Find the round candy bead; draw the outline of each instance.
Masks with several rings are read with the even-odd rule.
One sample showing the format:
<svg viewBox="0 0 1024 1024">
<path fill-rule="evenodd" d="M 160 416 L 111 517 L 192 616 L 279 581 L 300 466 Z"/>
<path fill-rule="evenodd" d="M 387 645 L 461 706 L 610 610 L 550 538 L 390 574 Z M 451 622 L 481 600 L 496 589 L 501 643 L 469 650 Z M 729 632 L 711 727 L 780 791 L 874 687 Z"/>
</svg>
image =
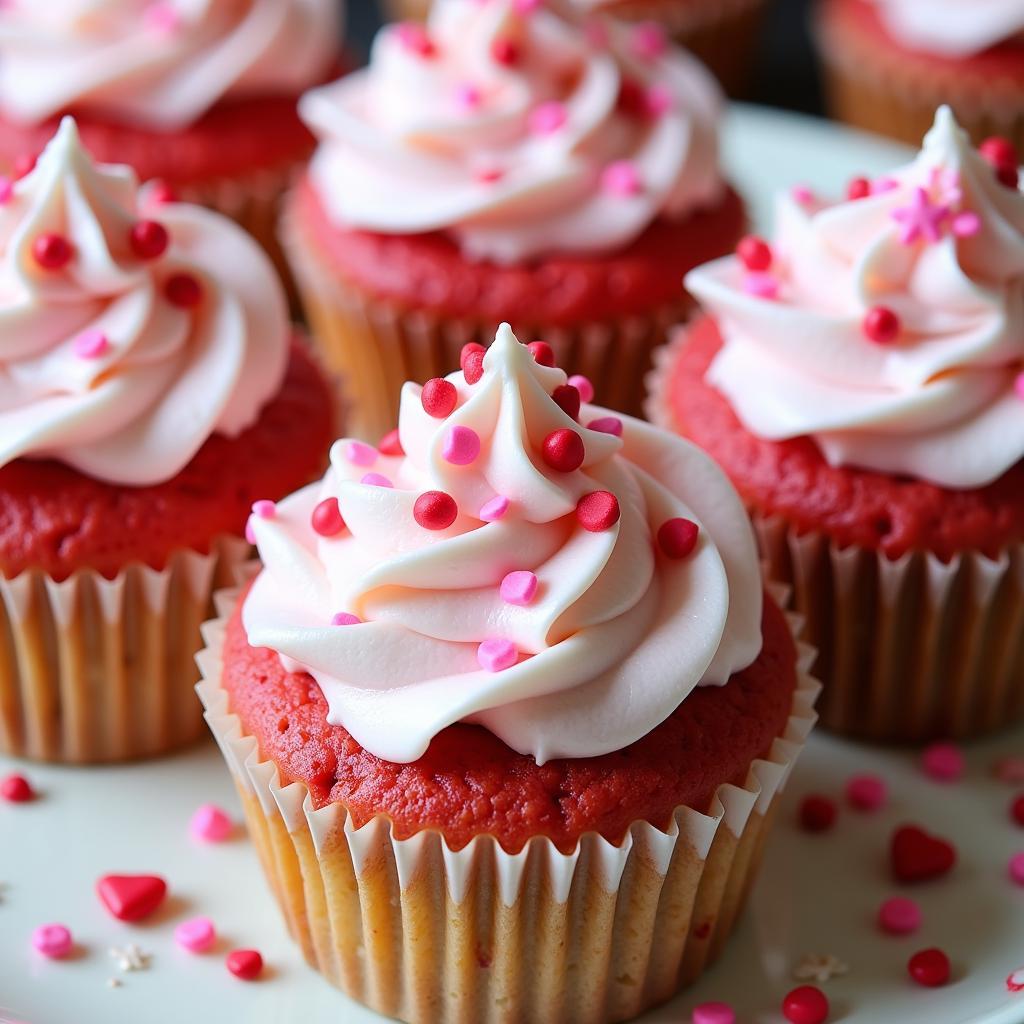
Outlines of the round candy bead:
<svg viewBox="0 0 1024 1024">
<path fill-rule="evenodd" d="M 828 797 L 818 794 L 810 794 L 803 799 L 800 805 L 799 814 L 801 827 L 806 831 L 814 833 L 820 833 L 830 830 L 835 823 L 837 815 L 837 808 L 835 802 Z"/>
<path fill-rule="evenodd" d="M 234 830 L 234 825 L 229 815 L 221 808 L 212 804 L 204 804 L 195 811 L 190 822 L 190 833 L 196 839 L 207 842 L 221 842 L 230 838 Z"/>
<path fill-rule="evenodd" d="M 475 384 L 482 378 L 484 370 L 483 366 L 484 356 L 484 351 L 474 352 L 468 354 L 465 358 L 462 368 L 466 382 L 471 385 Z"/>
<path fill-rule="evenodd" d="M 871 184 L 867 178 L 858 176 L 850 180 L 847 187 L 847 199 L 855 201 L 866 197 L 872 193 Z"/>
<path fill-rule="evenodd" d="M 1008 865 L 1008 873 L 1010 878 L 1013 883 L 1019 886 L 1024 886 L 1024 851 L 1014 854 L 1011 858 Z"/>
<path fill-rule="evenodd" d="M 538 364 L 548 367 L 554 367 L 556 362 L 553 350 L 547 342 L 541 341 L 535 341 L 530 343 L 527 347 Z"/>
<path fill-rule="evenodd" d="M 877 776 L 871 775 L 859 775 L 849 778 L 846 787 L 846 797 L 851 806 L 862 811 L 876 811 L 884 806 L 888 797 L 887 785 L 884 780 Z"/>
<path fill-rule="evenodd" d="M 488 639 L 479 645 L 477 655 L 479 665 L 489 672 L 500 672 L 513 666 L 518 659 L 518 653 L 514 645 L 503 639 Z"/>
<path fill-rule="evenodd" d="M 961 779 L 965 771 L 965 760 L 962 751 L 952 743 L 936 743 L 927 747 L 922 754 L 921 766 L 926 775 L 935 781 L 942 782 L 955 782 Z"/>
<path fill-rule="evenodd" d="M 754 272 L 763 272 L 768 270 L 771 266 L 773 259 L 772 251 L 768 243 L 762 238 L 752 235 L 748 235 L 741 239 L 737 246 L 736 253 L 747 270 Z"/>
<path fill-rule="evenodd" d="M 447 418 L 455 409 L 458 397 L 456 388 L 451 382 L 443 378 L 433 378 L 424 384 L 421 394 L 421 403 L 423 408 L 431 417 L 439 419 Z"/>
<path fill-rule="evenodd" d="M 140 259 L 147 260 L 156 259 L 163 255 L 168 247 L 170 239 L 167 229 L 159 222 L 152 220 L 142 220 L 135 223 L 131 229 L 129 239 L 132 250 Z"/>
<path fill-rule="evenodd" d="M 375 464 L 379 456 L 379 451 L 372 446 L 360 441 L 355 440 L 348 442 L 345 446 L 345 457 L 351 464 L 365 467 L 369 467 Z"/>
<path fill-rule="evenodd" d="M 472 464 L 479 456 L 481 449 L 481 440 L 476 431 L 468 427 L 460 425 L 453 425 L 445 433 L 442 445 L 442 456 L 448 462 L 454 465 L 464 466 Z"/>
<path fill-rule="evenodd" d="M 901 322 L 898 316 L 889 308 L 882 306 L 875 306 L 868 310 L 863 319 L 862 325 L 864 334 L 868 339 L 877 344 L 890 344 L 898 338 L 901 330 Z"/>
<path fill-rule="evenodd" d="M 478 514 L 480 519 L 485 522 L 494 522 L 500 520 L 506 513 L 510 505 L 510 501 L 507 497 L 500 495 L 496 495 L 495 497 L 486 502 L 481 507 Z"/>
<path fill-rule="evenodd" d="M 438 491 L 426 491 L 418 497 L 414 505 L 414 519 L 422 528 L 434 531 L 438 531 L 446 529 L 454 523 L 458 515 L 458 508 L 454 498 L 444 492 Z"/>
<path fill-rule="evenodd" d="M 55 233 L 45 233 L 38 236 L 32 244 L 32 253 L 39 266 L 46 270 L 54 271 L 62 269 L 71 261 L 74 255 L 73 245 L 64 236 Z"/>
<path fill-rule="evenodd" d="M 482 356 L 486 350 L 482 344 L 471 342 L 464 345 L 460 352 L 460 367 L 464 372 L 466 365 L 467 359 L 472 355 L 478 354 Z"/>
<path fill-rule="evenodd" d="M 683 559 L 691 555 L 697 544 L 699 536 L 699 526 L 695 523 L 684 518 L 673 518 L 662 524 L 657 533 L 657 540 L 659 548 L 669 559 Z"/>
<path fill-rule="evenodd" d="M 822 991 L 814 986 L 806 985 L 797 988 L 788 993 L 783 1001 L 782 1008 L 783 1015 L 790 1024 L 824 1024 L 828 1017 L 830 1010 L 829 1001 Z"/>
<path fill-rule="evenodd" d="M 53 923 L 40 926 L 33 931 L 31 941 L 34 948 L 40 953 L 48 958 L 57 959 L 67 956 L 73 950 L 73 939 L 70 931 L 65 925 Z"/>
<path fill-rule="evenodd" d="M 31 801 L 35 797 L 35 793 L 30 783 L 24 776 L 17 774 L 9 774 L 0 781 L 0 796 L 6 801 L 14 803 L 22 803 Z"/>
<path fill-rule="evenodd" d="M 693 1009 L 691 1017 L 691 1024 L 735 1024 L 736 1020 L 735 1012 L 729 1004 L 721 1002 L 703 1003 Z"/>
<path fill-rule="evenodd" d="M 892 935 L 908 935 L 914 933 L 921 927 L 923 917 L 920 907 L 914 900 L 904 897 L 893 897 L 884 901 L 879 908 L 877 920 L 881 930 Z"/>
<path fill-rule="evenodd" d="M 275 502 L 265 499 L 261 499 L 253 503 L 252 508 L 252 513 L 262 519 L 272 519 L 276 514 L 276 506 Z"/>
<path fill-rule="evenodd" d="M 1011 820 L 1019 826 L 1024 827 L 1024 794 L 1019 794 L 1012 802 L 1010 806 L 1010 812 Z"/>
<path fill-rule="evenodd" d="M 543 443 L 542 454 L 545 463 L 554 470 L 567 473 L 572 472 L 579 468 L 585 460 L 585 448 L 583 440 L 579 433 L 568 428 L 560 428 L 548 434 Z"/>
<path fill-rule="evenodd" d="M 165 296 L 172 305 L 182 309 L 193 309 L 199 305 L 203 297 L 203 287 L 197 278 L 187 273 L 179 273 L 171 276 L 165 284 Z"/>
<path fill-rule="evenodd" d="M 210 949 L 216 941 L 216 931 L 212 921 L 206 917 L 198 917 L 181 923 L 175 928 L 174 935 L 176 943 L 188 952 L 200 953 Z"/>
<path fill-rule="evenodd" d="M 314 509 L 311 516 L 311 525 L 315 533 L 326 538 L 337 536 L 346 528 L 337 497 L 330 497 L 320 502 Z"/>
<path fill-rule="evenodd" d="M 1006 164 L 996 168 L 996 176 L 998 181 L 1006 187 L 1015 190 L 1019 187 L 1019 168 L 1013 165 Z"/>
<path fill-rule="evenodd" d="M 581 526 L 590 532 L 600 532 L 611 528 L 620 518 L 620 507 L 616 497 L 609 491 L 594 491 L 585 495 L 578 501 L 576 511 L 578 520 Z"/>
<path fill-rule="evenodd" d="M 404 451 L 401 444 L 399 430 L 395 429 L 386 434 L 381 440 L 378 445 L 378 450 L 383 454 L 387 456 L 404 456 Z"/>
<path fill-rule="evenodd" d="M 944 985 L 948 982 L 951 972 L 950 962 L 947 955 L 941 950 L 937 948 L 930 948 L 914 954 L 910 959 L 907 966 L 908 972 L 913 980 L 924 987 L 939 987 Z"/>
<path fill-rule="evenodd" d="M 589 403 L 593 401 L 595 395 L 595 391 L 592 382 L 586 377 L 582 375 L 573 375 L 568 378 L 568 384 L 576 388 L 583 403 Z"/>
<path fill-rule="evenodd" d="M 991 164 L 996 167 L 1007 165 L 1017 167 L 1018 159 L 1014 144 L 1005 137 L 994 136 L 985 139 L 979 146 L 977 151 Z"/>
<path fill-rule="evenodd" d="M 263 960 L 261 954 L 255 950 L 234 950 L 226 957 L 226 964 L 229 971 L 237 977 L 243 980 L 254 980 L 259 977 L 263 969 Z"/>
<path fill-rule="evenodd" d="M 515 41 L 506 37 L 498 37 L 491 43 L 491 55 L 495 62 L 505 66 L 512 66 L 518 63 L 521 55 L 519 47 Z"/>
</svg>

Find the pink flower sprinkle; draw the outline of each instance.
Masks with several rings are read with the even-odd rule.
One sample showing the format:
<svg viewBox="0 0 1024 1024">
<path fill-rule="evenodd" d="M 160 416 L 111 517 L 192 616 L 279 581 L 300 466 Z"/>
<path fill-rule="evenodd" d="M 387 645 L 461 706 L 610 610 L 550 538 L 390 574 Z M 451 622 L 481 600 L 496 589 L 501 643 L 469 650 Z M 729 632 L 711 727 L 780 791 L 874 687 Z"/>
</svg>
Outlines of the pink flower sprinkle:
<svg viewBox="0 0 1024 1024">
<path fill-rule="evenodd" d="M 538 578 L 533 572 L 524 570 L 509 572 L 503 579 L 500 585 L 500 596 L 506 603 L 519 606 L 528 606 L 534 599 L 538 589 Z"/>
<path fill-rule="evenodd" d="M 587 429 L 621 437 L 623 432 L 623 421 L 617 417 L 609 416 L 594 419 L 587 424 Z"/>
<path fill-rule="evenodd" d="M 259 518 L 268 520 L 274 518 L 276 514 L 276 506 L 275 502 L 265 499 L 256 501 L 252 506 L 252 513 Z"/>
<path fill-rule="evenodd" d="M 389 478 L 381 474 L 372 472 L 366 474 L 361 478 L 360 483 L 366 485 L 387 488 L 393 488 L 393 483 Z"/>
<path fill-rule="evenodd" d="M 888 788 L 886 783 L 882 778 L 872 775 L 858 775 L 850 778 L 846 786 L 846 793 L 847 801 L 856 809 L 869 812 L 880 810 L 888 800 Z"/>
<path fill-rule="evenodd" d="M 742 286 L 744 291 L 756 297 L 768 300 L 773 300 L 777 298 L 779 293 L 779 281 L 769 273 L 761 272 L 751 272 L 744 275 Z"/>
<path fill-rule="evenodd" d="M 189 823 L 189 831 L 193 838 L 205 842 L 221 842 L 230 838 L 234 831 L 234 825 L 229 815 L 221 808 L 213 804 L 203 804 L 195 811 Z"/>
<path fill-rule="evenodd" d="M 899 181 L 891 177 L 882 177 L 872 182 L 871 187 L 871 191 L 873 195 L 883 194 L 894 190 L 899 187 Z"/>
<path fill-rule="evenodd" d="M 4 205 L 8 203 L 13 196 L 13 183 L 10 177 L 4 175 L 0 175 L 0 205 Z"/>
<path fill-rule="evenodd" d="M 528 127 L 533 134 L 542 135 L 554 133 L 562 128 L 566 123 L 568 115 L 564 104 L 556 101 L 549 101 L 536 106 L 528 117 Z"/>
<path fill-rule="evenodd" d="M 674 93 L 667 87 L 660 85 L 654 85 L 647 90 L 645 100 L 648 113 L 654 117 L 660 117 L 673 108 L 675 101 Z"/>
<path fill-rule="evenodd" d="M 921 760 L 921 766 L 924 773 L 934 781 L 945 783 L 957 782 L 963 777 L 965 770 L 965 761 L 963 753 L 956 745 L 949 743 L 935 743 L 924 749 Z"/>
<path fill-rule="evenodd" d="M 668 44 L 665 32 L 661 26 L 654 22 L 643 22 L 634 28 L 631 35 L 631 47 L 635 55 L 645 60 L 652 60 L 664 56 L 668 49 Z"/>
<path fill-rule="evenodd" d="M 334 626 L 348 626 L 361 624 L 362 620 L 357 616 L 353 614 L 345 612 L 338 612 L 332 618 L 330 623 Z"/>
<path fill-rule="evenodd" d="M 478 109 L 482 102 L 482 92 L 477 86 L 471 83 L 463 83 L 456 87 L 455 96 L 455 101 L 458 108 L 466 112 L 470 112 Z"/>
<path fill-rule="evenodd" d="M 478 458 L 481 448 L 480 438 L 476 431 L 464 426 L 457 425 L 449 428 L 445 433 L 442 449 L 442 456 L 448 462 L 454 465 L 464 466 L 472 464 Z"/>
<path fill-rule="evenodd" d="M 642 192 L 643 186 L 641 175 L 633 161 L 621 160 L 609 164 L 601 174 L 601 184 L 604 191 L 609 194 L 620 197 L 627 197 L 634 196 Z"/>
<path fill-rule="evenodd" d="M 485 522 L 494 522 L 502 519 L 508 510 L 510 503 L 508 498 L 501 495 L 497 495 L 482 506 L 479 511 L 479 518 Z"/>
<path fill-rule="evenodd" d="M 580 394 L 580 398 L 583 403 L 589 403 L 593 401 L 595 395 L 595 391 L 592 383 L 586 376 L 576 374 L 569 377 L 567 383 L 571 386 L 575 387 Z"/>
<path fill-rule="evenodd" d="M 923 919 L 922 913 L 917 903 L 911 899 L 904 897 L 894 897 L 884 901 L 879 908 L 877 920 L 880 928 L 888 934 L 897 935 L 908 935 L 917 931 L 921 926 Z"/>
<path fill-rule="evenodd" d="M 31 941 L 34 948 L 44 956 L 53 959 L 58 959 L 66 956 L 73 950 L 73 941 L 71 932 L 67 927 L 61 924 L 46 924 L 35 929 L 32 934 Z"/>
<path fill-rule="evenodd" d="M 954 235 L 959 238 L 971 237 L 977 234 L 981 228 L 981 221 L 977 214 L 972 211 L 964 211 L 954 216 L 951 223 L 951 228 Z"/>
<path fill-rule="evenodd" d="M 97 329 L 90 329 L 81 333 L 74 339 L 73 348 L 75 355 L 82 359 L 89 360 L 101 358 L 110 349 L 110 343 L 105 333 Z"/>
<path fill-rule="evenodd" d="M 515 665 L 518 659 L 518 652 L 514 645 L 508 641 L 503 639 L 494 638 L 486 640 L 478 646 L 477 660 L 483 669 L 493 673 L 503 671 Z"/>
<path fill-rule="evenodd" d="M 933 244 L 941 240 L 944 225 L 950 211 L 947 206 L 934 203 L 925 188 L 916 187 L 910 205 L 892 210 L 891 216 L 900 226 L 900 242 L 905 245 L 910 245 L 920 241 Z"/>
<path fill-rule="evenodd" d="M 731 1005 L 723 1002 L 709 1002 L 697 1006 L 692 1010 L 691 1024 L 736 1024 L 736 1014 Z"/>
<path fill-rule="evenodd" d="M 179 946 L 192 953 L 200 953 L 212 948 L 217 938 L 213 922 L 208 917 L 197 917 L 180 923 L 174 930 L 174 939 Z"/>
<path fill-rule="evenodd" d="M 345 455 L 349 462 L 355 465 L 366 467 L 372 466 L 377 461 L 379 454 L 377 449 L 361 441 L 351 441 L 346 444 L 345 451 Z"/>
<path fill-rule="evenodd" d="M 808 205 L 814 201 L 814 193 L 807 185 L 797 185 L 792 188 L 791 195 L 795 202 L 802 205 Z"/>
</svg>

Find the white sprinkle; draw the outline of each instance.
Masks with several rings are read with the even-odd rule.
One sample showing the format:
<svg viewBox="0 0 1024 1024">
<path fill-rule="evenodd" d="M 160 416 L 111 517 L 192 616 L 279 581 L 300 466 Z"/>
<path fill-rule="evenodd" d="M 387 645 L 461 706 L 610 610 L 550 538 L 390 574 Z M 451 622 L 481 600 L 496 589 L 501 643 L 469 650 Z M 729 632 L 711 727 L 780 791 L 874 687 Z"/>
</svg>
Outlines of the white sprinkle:
<svg viewBox="0 0 1024 1024">
<path fill-rule="evenodd" d="M 152 960 L 152 954 L 146 953 L 137 944 L 130 944 L 124 947 L 111 947 L 108 953 L 117 963 L 120 970 L 124 972 L 134 972 L 148 969 Z"/>
<path fill-rule="evenodd" d="M 831 954 L 805 954 L 794 969 L 793 974 L 794 979 L 822 983 L 827 982 L 832 978 L 846 975 L 849 971 L 848 965 Z"/>
</svg>

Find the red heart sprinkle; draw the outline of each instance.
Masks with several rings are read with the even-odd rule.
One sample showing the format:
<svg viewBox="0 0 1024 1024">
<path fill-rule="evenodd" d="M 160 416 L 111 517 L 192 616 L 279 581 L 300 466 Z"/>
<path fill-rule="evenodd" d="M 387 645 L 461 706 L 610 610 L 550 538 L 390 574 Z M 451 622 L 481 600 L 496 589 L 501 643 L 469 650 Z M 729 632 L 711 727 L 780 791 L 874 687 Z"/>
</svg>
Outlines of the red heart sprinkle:
<svg viewBox="0 0 1024 1024">
<path fill-rule="evenodd" d="M 902 883 L 915 883 L 940 877 L 948 873 L 955 866 L 957 855 L 954 846 L 946 840 L 932 836 L 917 826 L 905 826 L 896 830 L 891 840 L 891 864 L 894 877 Z"/>
<path fill-rule="evenodd" d="M 158 908 L 166 897 L 167 885 L 162 877 L 149 875 L 106 875 L 97 882 L 97 892 L 102 902 L 113 916 L 123 921 L 134 922 L 146 918 Z"/>
<path fill-rule="evenodd" d="M 227 969 L 235 976 L 243 980 L 251 981 L 259 977 L 263 969 L 263 960 L 261 954 L 255 950 L 233 950 L 226 958 Z"/>
</svg>

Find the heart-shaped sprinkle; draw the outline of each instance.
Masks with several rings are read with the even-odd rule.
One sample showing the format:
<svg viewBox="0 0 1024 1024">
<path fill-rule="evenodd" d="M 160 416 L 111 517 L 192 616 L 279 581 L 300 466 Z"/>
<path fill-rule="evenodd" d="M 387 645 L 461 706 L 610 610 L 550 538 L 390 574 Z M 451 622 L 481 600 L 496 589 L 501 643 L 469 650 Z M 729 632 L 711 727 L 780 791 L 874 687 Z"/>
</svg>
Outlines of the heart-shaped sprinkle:
<svg viewBox="0 0 1024 1024">
<path fill-rule="evenodd" d="M 208 950 L 216 942 L 216 933 L 215 928 L 211 920 L 205 917 L 198 917 L 181 923 L 175 928 L 174 937 L 178 945 L 191 952 L 198 953 Z"/>
<path fill-rule="evenodd" d="M 946 840 L 933 836 L 916 826 L 903 826 L 894 833 L 891 843 L 891 867 L 895 879 L 904 883 L 915 883 L 938 878 L 948 873 L 956 863 L 956 851 L 953 845 Z"/>
<path fill-rule="evenodd" d="M 167 885 L 162 877 L 150 875 L 106 875 L 97 882 L 97 892 L 102 902 L 113 916 L 123 921 L 134 922 L 146 918 L 160 906 L 166 897 Z"/>
<path fill-rule="evenodd" d="M 255 950 L 233 950 L 226 958 L 227 968 L 232 974 L 241 979 L 249 981 L 257 979 L 263 970 L 263 960 L 261 954 Z"/>
</svg>

